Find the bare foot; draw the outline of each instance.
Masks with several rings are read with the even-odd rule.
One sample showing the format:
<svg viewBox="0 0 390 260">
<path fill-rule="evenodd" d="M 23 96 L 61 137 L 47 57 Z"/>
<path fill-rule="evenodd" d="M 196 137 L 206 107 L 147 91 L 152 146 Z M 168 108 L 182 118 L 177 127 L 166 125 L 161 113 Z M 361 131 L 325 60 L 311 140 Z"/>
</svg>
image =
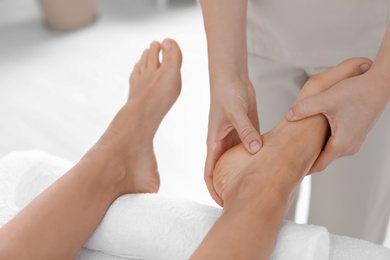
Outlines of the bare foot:
<svg viewBox="0 0 390 260">
<path fill-rule="evenodd" d="M 112 154 L 118 158 L 118 164 L 125 175 L 125 179 L 122 194 L 127 193 L 154 193 L 158 191 L 160 184 L 160 180 L 153 148 L 153 139 L 159 125 L 166 114 L 175 102 L 181 91 L 181 78 L 180 71 L 182 59 L 180 48 L 176 42 L 170 39 L 165 39 L 162 44 L 155 42 L 151 43 L 150 48 L 145 50 L 141 58 L 135 66 L 130 78 L 130 94 L 127 102 L 117 114 L 105 133 L 92 150 L 92 152 L 104 148 L 105 152 L 108 147 Z M 162 48 L 163 56 L 162 62 L 159 61 L 159 54 Z"/>
<path fill-rule="evenodd" d="M 243 178 L 252 175 L 261 176 L 261 182 L 256 182 L 257 195 L 264 189 L 271 187 L 270 182 L 279 184 L 271 186 L 282 188 L 285 183 L 289 187 L 295 187 L 303 178 L 317 158 L 329 134 L 329 129 L 327 121 L 324 116 L 319 115 L 301 121 L 293 122 L 288 122 L 283 118 L 280 123 L 269 132 L 262 136 L 263 142 L 263 147 L 257 154 L 253 155 L 249 154 L 242 144 L 237 145 L 221 156 L 217 163 L 214 171 L 213 180 L 216 191 L 224 202 L 229 201 L 234 197 L 232 190 L 239 186 L 238 184 L 244 180 L 251 180 L 251 178 Z M 313 90 L 316 86 L 308 82 L 302 90 L 297 100 L 304 98 L 312 94 Z"/>
<path fill-rule="evenodd" d="M 253 155 L 248 154 L 243 146 L 239 145 L 226 152 L 220 159 L 216 165 L 213 177 L 214 186 L 219 196 L 225 201 L 230 199 L 231 190 L 244 179 L 249 180 L 254 178 L 245 178 L 253 173 L 261 177 L 261 182 L 255 184 L 261 186 L 270 181 L 274 184 L 276 181 L 279 185 L 272 185 L 267 187 L 281 187 L 285 184 L 291 187 L 295 187 L 308 172 L 320 153 L 326 140 L 329 136 L 330 132 L 329 125 L 324 115 L 318 115 L 295 122 L 287 122 L 284 117 L 280 123 L 269 132 L 263 136 L 263 147 L 257 154 Z M 350 77 L 358 75 L 361 73 L 360 65 L 362 62 L 360 58 L 346 60 L 330 70 L 320 73 L 308 80 L 301 91 L 297 101 L 323 91 L 334 86 L 339 82 Z M 260 190 L 262 187 L 254 187 L 254 189 Z M 371 63 L 368 59 L 367 63 Z"/>
<path fill-rule="evenodd" d="M 12 220 L 0 229 L 0 259 L 72 259 L 99 224 L 111 203 L 120 196 L 127 193 L 143 193 L 158 192 L 160 181 L 153 149 L 153 137 L 160 123 L 179 95 L 181 87 L 180 73 L 181 61 L 181 54 L 178 44 L 172 40 L 164 40 L 163 59 L 161 65 L 158 61 L 158 55 L 161 47 L 159 43 L 152 43 L 150 49 L 145 51 L 131 76 L 131 91 L 128 101 L 117 114 L 102 137 L 98 141 L 77 164 L 37 197 Z"/>
<path fill-rule="evenodd" d="M 214 172 L 214 186 L 218 194 L 225 202 L 230 199 L 231 190 L 236 187 L 247 176 L 254 174 L 262 177 L 264 187 L 257 185 L 255 189 L 260 190 L 266 187 L 271 183 L 280 183 L 275 187 L 281 187 L 285 184 L 289 187 L 298 185 L 301 180 L 308 172 L 318 156 L 328 135 L 327 124 L 325 117 L 321 116 L 316 116 L 309 119 L 303 124 L 293 124 L 283 121 L 277 125 L 274 129 L 262 136 L 263 142 L 263 147 L 257 154 L 253 155 L 248 153 L 242 144 L 237 145 L 228 151 L 219 159 Z M 313 140 L 310 144 L 302 140 L 307 138 Z"/>
</svg>

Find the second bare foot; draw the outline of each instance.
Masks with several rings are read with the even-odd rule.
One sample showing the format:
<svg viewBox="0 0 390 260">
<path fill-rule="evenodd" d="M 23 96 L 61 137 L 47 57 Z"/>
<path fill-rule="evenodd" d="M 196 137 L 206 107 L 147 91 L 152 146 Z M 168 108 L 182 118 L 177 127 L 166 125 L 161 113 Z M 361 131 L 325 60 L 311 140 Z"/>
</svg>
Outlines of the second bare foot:
<svg viewBox="0 0 390 260">
<path fill-rule="evenodd" d="M 166 114 L 179 96 L 181 89 L 181 78 L 180 71 L 182 59 L 180 48 L 176 42 L 170 39 L 165 39 L 162 44 L 155 42 L 151 43 L 150 48 L 145 50 L 130 76 L 130 94 L 127 102 L 117 114 L 105 133 L 93 149 L 102 150 L 108 148 L 121 166 L 121 170 L 125 176 L 123 183 L 123 193 L 154 193 L 158 191 L 160 183 L 158 170 L 153 148 L 153 139 L 159 125 Z M 162 51 L 163 57 L 162 62 L 159 61 L 159 53 Z"/>
</svg>

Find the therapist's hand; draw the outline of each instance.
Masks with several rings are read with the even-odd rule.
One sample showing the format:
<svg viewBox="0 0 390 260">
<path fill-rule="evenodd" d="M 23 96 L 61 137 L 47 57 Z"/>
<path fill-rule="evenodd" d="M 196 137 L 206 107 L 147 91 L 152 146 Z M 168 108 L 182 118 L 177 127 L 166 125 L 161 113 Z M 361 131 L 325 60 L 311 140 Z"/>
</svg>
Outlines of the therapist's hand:
<svg viewBox="0 0 390 260">
<path fill-rule="evenodd" d="M 388 101 L 388 97 L 385 93 L 389 83 L 384 80 L 380 73 L 370 68 L 372 63 L 369 59 L 361 58 L 353 58 L 344 62 L 360 62 L 362 65 L 356 67 L 361 71 L 356 72 L 354 76 L 344 80 L 331 87 L 326 87 L 318 86 L 317 93 L 294 104 L 290 110 L 286 113 L 286 119 L 290 121 L 296 121 L 318 114 L 323 114 L 327 119 L 331 128 L 331 135 L 324 149 L 310 171 L 310 173 L 321 171 L 325 169 L 331 162 L 340 157 L 353 155 L 358 152 L 366 137 L 383 111 Z M 310 80 L 320 82 L 321 79 L 313 78 Z"/>
<path fill-rule="evenodd" d="M 224 83 L 212 84 L 211 91 L 211 98 L 209 118 L 209 124 L 207 142 L 207 154 L 204 177 L 206 184 L 211 196 L 218 204 L 222 206 L 223 202 L 216 192 L 213 183 L 213 172 L 217 161 L 223 153 L 232 147 L 242 142 L 248 153 L 253 154 L 260 150 L 262 143 L 260 135 L 255 92 L 253 85 L 249 82 L 243 82 L 239 80 L 228 80 Z"/>
</svg>

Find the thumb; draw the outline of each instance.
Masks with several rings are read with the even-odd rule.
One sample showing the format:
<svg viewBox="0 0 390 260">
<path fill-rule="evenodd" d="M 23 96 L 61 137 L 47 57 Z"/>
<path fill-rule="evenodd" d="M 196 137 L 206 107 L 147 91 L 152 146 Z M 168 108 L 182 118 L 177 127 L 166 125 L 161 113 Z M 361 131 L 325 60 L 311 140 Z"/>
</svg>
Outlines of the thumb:
<svg viewBox="0 0 390 260">
<path fill-rule="evenodd" d="M 324 107 L 329 107 L 325 104 L 329 102 L 329 100 L 327 97 L 327 93 L 321 93 L 303 99 L 295 103 L 286 114 L 285 116 L 288 121 L 296 121 L 312 116 L 319 114 L 324 113 Z"/>
<path fill-rule="evenodd" d="M 323 91 L 327 90 L 327 89 L 331 88 L 338 83 L 348 78 L 354 77 L 363 74 L 369 70 L 372 63 L 372 61 L 367 58 L 351 58 L 342 62 L 336 66 L 330 69 L 315 75 L 309 79 L 306 84 L 311 85 L 317 85 Z"/>
<path fill-rule="evenodd" d="M 255 128 L 246 114 L 242 114 L 236 114 L 232 121 L 233 126 L 236 130 L 243 145 L 245 146 L 246 150 L 252 154 L 254 154 L 258 152 L 262 146 L 262 141 L 260 135 L 260 134 Z"/>
<path fill-rule="evenodd" d="M 312 90 L 320 89 L 320 93 L 306 98 L 296 102 L 288 112 L 286 113 L 285 118 L 290 121 L 294 121 L 309 117 L 323 112 L 325 102 L 330 102 L 325 99 L 327 91 L 338 83 L 348 78 L 361 75 L 370 69 L 372 61 L 366 58 L 350 58 L 330 69 L 314 76 L 309 79 L 304 86 L 302 91 L 306 90 L 306 96 Z"/>
</svg>

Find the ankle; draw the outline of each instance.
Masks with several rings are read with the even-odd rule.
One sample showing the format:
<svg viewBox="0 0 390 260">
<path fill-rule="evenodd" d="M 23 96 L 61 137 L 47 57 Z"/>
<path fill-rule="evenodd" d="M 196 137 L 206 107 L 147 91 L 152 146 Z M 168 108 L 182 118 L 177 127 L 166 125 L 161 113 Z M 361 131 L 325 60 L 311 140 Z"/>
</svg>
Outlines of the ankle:
<svg viewBox="0 0 390 260">
<path fill-rule="evenodd" d="M 237 206 L 240 207 L 245 204 L 245 208 L 251 209 L 255 209 L 260 212 L 264 213 L 271 212 L 280 211 L 284 214 L 292 200 L 295 187 L 295 185 L 291 185 L 282 187 L 278 181 L 271 182 L 264 186 L 264 178 L 255 173 L 243 176 L 239 183 L 229 192 L 229 197 L 225 199 L 224 209 L 229 210 Z"/>
<path fill-rule="evenodd" d="M 126 184 L 127 174 L 126 161 L 123 154 L 117 149 L 113 145 L 103 144 L 99 142 L 99 143 L 92 147 L 87 153 L 80 161 L 79 164 L 89 168 L 96 169 L 93 171 L 96 176 L 96 178 L 102 186 L 109 193 L 115 194 L 116 197 L 125 194 L 128 188 L 124 186 Z"/>
</svg>

